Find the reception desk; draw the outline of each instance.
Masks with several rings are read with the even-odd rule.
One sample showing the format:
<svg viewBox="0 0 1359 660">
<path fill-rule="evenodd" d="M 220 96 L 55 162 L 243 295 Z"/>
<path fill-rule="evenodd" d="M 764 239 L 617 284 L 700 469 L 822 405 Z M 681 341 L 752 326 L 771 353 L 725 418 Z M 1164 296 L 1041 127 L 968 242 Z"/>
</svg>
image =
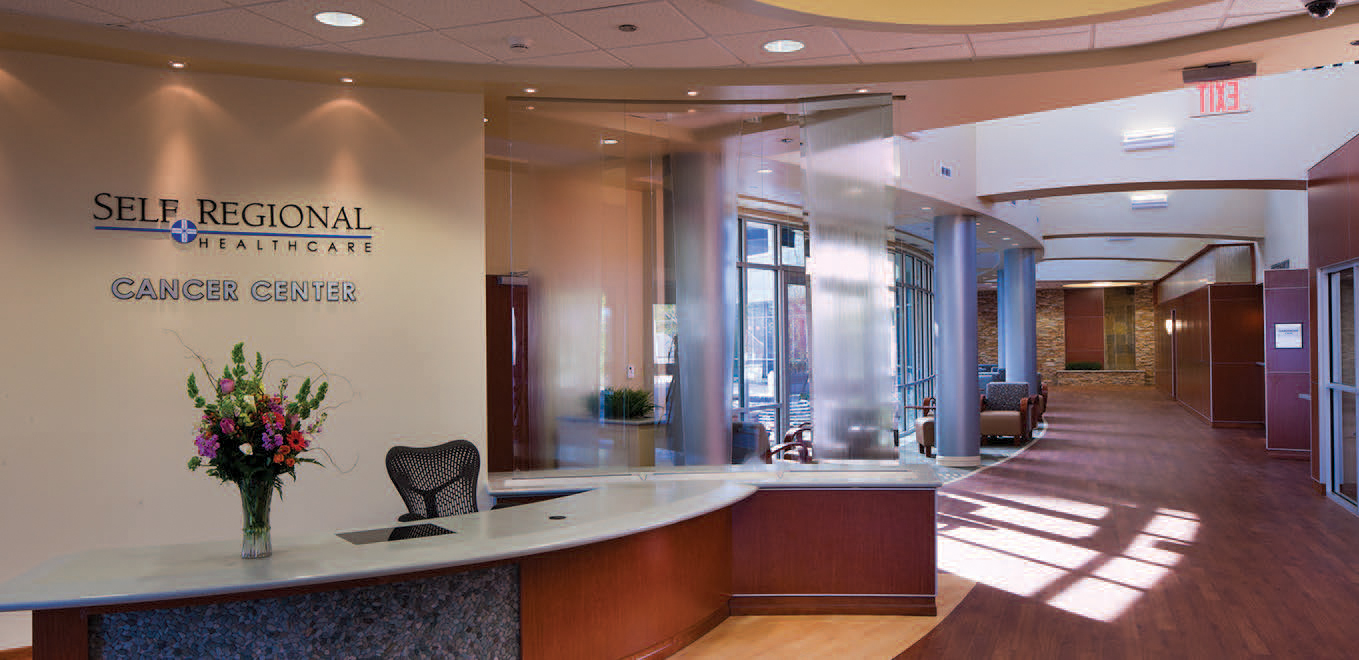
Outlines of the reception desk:
<svg viewBox="0 0 1359 660">
<path fill-rule="evenodd" d="M 522 474 L 493 477 L 491 491 L 503 500 L 541 500 L 507 508 L 429 521 L 454 533 L 356 546 L 332 533 L 276 538 L 272 558 L 241 561 L 236 542 L 88 551 L 54 559 L 0 587 L 0 610 L 34 610 L 34 657 L 182 657 L 196 655 L 437 655 L 445 657 L 608 658 L 666 656 L 698 638 L 733 613 L 935 613 L 934 490 L 939 485 L 929 468 L 858 471 L 757 468 Z"/>
</svg>

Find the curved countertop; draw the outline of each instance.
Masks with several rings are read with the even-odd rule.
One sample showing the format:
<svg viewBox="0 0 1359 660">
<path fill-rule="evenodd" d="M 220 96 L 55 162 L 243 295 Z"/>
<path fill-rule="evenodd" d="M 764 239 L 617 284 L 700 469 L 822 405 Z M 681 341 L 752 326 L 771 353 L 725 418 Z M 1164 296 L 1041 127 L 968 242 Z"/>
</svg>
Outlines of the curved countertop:
<svg viewBox="0 0 1359 660">
<path fill-rule="evenodd" d="M 875 465 L 826 463 L 806 464 L 779 463 L 770 465 L 760 464 L 597 468 L 528 471 L 489 474 L 488 490 L 497 497 L 583 492 L 607 484 L 669 483 L 680 482 L 720 482 L 749 484 L 762 489 L 792 488 L 805 489 L 879 488 L 884 489 L 936 489 L 942 484 L 929 465 Z"/>
<path fill-rule="evenodd" d="M 736 503 L 757 491 L 755 486 L 734 481 L 706 479 L 593 484 L 592 489 L 575 495 L 504 509 L 423 521 L 453 530 L 454 534 L 356 546 L 330 533 L 274 538 L 272 557 L 260 560 L 239 559 L 239 542 L 226 541 L 152 547 L 91 550 L 55 558 L 0 586 L 0 611 L 37 610 L 139 603 L 317 585 L 467 566 L 517 558 L 613 539 L 691 519 Z M 548 516 L 567 516 L 556 521 Z"/>
</svg>

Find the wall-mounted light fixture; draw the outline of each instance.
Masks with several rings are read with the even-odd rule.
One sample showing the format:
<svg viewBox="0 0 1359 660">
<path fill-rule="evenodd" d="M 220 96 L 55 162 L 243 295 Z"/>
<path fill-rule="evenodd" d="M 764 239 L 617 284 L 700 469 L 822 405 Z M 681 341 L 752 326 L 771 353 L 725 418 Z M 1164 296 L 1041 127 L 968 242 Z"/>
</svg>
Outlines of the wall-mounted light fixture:
<svg viewBox="0 0 1359 660">
<path fill-rule="evenodd" d="M 1164 208 L 1168 207 L 1168 194 L 1164 192 L 1142 192 L 1129 195 L 1132 209 L 1145 209 Z"/>
<path fill-rule="evenodd" d="M 1134 131 L 1124 131 L 1122 138 L 1122 146 L 1124 151 L 1129 151 L 1171 147 L 1175 146 L 1175 127 L 1161 127 Z"/>
</svg>

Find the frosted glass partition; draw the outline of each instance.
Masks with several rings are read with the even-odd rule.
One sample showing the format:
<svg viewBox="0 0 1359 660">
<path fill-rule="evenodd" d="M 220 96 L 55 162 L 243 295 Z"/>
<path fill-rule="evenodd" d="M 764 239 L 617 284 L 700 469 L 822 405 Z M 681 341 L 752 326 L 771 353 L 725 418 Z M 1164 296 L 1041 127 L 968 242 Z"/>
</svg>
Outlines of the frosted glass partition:
<svg viewBox="0 0 1359 660">
<path fill-rule="evenodd" d="M 896 156 L 890 140 L 892 121 L 889 95 L 850 97 L 803 102 L 804 193 L 812 250 L 807 266 L 811 287 L 812 313 L 812 395 L 816 454 L 823 459 L 895 459 L 897 455 L 892 440 L 895 360 L 891 335 L 893 268 L 887 249 L 887 231 L 892 222 L 892 186 L 896 181 Z"/>
<path fill-rule="evenodd" d="M 1248 243 L 1233 243 L 1214 246 L 1186 263 L 1177 271 L 1158 283 L 1157 298 L 1163 301 L 1174 299 L 1207 285 L 1217 283 L 1249 283 L 1255 281 L 1254 246 Z"/>
<path fill-rule="evenodd" d="M 712 105 L 693 108 L 672 105 L 514 98 L 487 113 L 488 415 L 488 466 L 492 471 L 585 467 L 728 463 L 732 457 L 730 391 L 735 299 L 735 198 L 727 156 L 752 117 L 785 110 Z"/>
</svg>

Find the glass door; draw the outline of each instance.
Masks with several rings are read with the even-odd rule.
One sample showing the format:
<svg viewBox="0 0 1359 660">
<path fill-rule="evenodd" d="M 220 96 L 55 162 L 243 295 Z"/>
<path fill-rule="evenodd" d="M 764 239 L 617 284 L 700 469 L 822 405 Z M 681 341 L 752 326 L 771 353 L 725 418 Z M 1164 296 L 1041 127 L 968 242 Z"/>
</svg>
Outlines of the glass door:
<svg viewBox="0 0 1359 660">
<path fill-rule="evenodd" d="M 810 340 L 809 333 L 810 323 L 809 290 L 805 274 L 785 270 L 783 287 L 785 316 L 783 373 L 788 374 L 784 380 L 783 417 L 787 422 L 780 428 L 788 428 L 812 421 L 810 353 Z"/>
<path fill-rule="evenodd" d="M 1319 345 L 1322 353 L 1317 361 L 1323 368 L 1321 414 L 1324 449 L 1322 469 L 1330 494 L 1353 506 L 1359 501 L 1356 486 L 1359 482 L 1359 443 L 1356 437 L 1356 369 L 1355 333 L 1356 323 L 1356 265 L 1350 265 L 1323 272 L 1319 300 L 1325 335 Z"/>
</svg>

